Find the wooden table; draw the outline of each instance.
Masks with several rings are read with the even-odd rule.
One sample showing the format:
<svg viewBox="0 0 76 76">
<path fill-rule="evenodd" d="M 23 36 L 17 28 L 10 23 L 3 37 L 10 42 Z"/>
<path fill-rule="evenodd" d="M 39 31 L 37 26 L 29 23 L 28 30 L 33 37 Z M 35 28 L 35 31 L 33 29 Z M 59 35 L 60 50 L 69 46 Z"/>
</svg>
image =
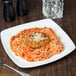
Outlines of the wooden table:
<svg viewBox="0 0 76 76">
<path fill-rule="evenodd" d="M 0 42 L 0 59 L 4 61 L 5 63 L 10 65 L 15 68 L 21 71 L 28 73 L 32 76 L 76 76 L 76 50 L 69 55 L 62 59 L 50 64 L 45 65 L 40 67 L 28 69 L 22 69 L 16 66 L 7 55 L 4 50 L 2 46 L 1 41 Z M 15 21 L 10 23 L 5 22 L 2 15 L 3 15 L 2 10 L 3 12 L 3 6 L 1 0 L 0 1 L 0 31 L 4 30 L 3 29 L 18 25 L 19 24 L 21 24 L 37 20 L 42 19 L 44 18 L 42 14 L 42 0 L 27 0 L 29 7 L 29 12 L 27 16 L 21 17 L 17 17 Z M 72 39 L 76 45 L 76 0 L 65 0 L 64 3 L 65 3 L 64 8 L 64 15 L 63 19 L 57 19 L 55 20 L 68 34 Z M 4 66 L 0 66 L 0 76 L 20 76 L 17 73 Z M 16 0 L 13 0 L 13 2 L 15 10 L 16 10 Z"/>
</svg>

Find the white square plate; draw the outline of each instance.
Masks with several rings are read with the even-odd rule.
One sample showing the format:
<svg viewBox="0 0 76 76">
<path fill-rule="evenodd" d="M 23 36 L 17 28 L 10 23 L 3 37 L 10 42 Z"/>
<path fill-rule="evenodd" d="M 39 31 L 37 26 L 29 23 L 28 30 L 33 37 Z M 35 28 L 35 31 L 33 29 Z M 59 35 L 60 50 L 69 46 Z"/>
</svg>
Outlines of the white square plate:
<svg viewBox="0 0 76 76">
<path fill-rule="evenodd" d="M 70 38 L 63 30 L 60 26 L 58 26 L 55 22 L 50 19 L 44 19 L 42 20 L 36 21 L 24 24 L 20 25 L 10 28 L 6 29 L 1 32 L 1 40 L 6 53 L 7 53 L 11 60 L 18 66 L 22 68 L 30 68 L 40 66 L 46 64 L 51 63 L 60 59 L 71 53 L 75 48 L 75 45 Z M 44 61 L 34 62 L 29 62 L 17 56 L 11 51 L 9 43 L 10 41 L 11 36 L 15 35 L 20 31 L 24 29 L 32 28 L 36 28 L 34 27 L 41 27 L 39 28 L 45 27 L 52 28 L 57 35 L 58 35 L 64 46 L 64 51 L 59 54 L 55 55 L 48 59 Z"/>
</svg>

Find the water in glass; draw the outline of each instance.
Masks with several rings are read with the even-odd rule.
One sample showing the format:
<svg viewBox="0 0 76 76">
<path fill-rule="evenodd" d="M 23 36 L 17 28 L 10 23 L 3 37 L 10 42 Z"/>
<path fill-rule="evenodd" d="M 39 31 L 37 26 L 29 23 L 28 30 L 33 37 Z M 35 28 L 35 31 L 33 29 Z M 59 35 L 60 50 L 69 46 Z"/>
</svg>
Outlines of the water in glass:
<svg viewBox="0 0 76 76">
<path fill-rule="evenodd" d="M 44 16 L 48 18 L 54 19 L 58 18 L 62 18 L 63 16 L 63 7 L 64 3 L 63 0 L 42 0 L 42 5 L 43 3 L 42 7 L 42 11 Z"/>
</svg>

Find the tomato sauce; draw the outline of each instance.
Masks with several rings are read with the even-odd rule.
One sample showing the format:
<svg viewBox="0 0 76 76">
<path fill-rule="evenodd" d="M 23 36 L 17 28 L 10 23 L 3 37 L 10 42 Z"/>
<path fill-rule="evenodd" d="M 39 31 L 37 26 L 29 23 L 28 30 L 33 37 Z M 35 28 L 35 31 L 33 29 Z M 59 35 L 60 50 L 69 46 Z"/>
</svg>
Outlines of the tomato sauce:
<svg viewBox="0 0 76 76">
<path fill-rule="evenodd" d="M 64 49 L 64 47 L 61 41 L 60 40 L 60 39 L 52 29 L 53 28 L 46 28 L 48 27 L 41 28 L 37 28 L 39 27 L 35 28 L 25 29 L 21 31 L 17 34 L 16 35 L 11 37 L 10 41 L 10 45 L 11 49 L 15 54 L 16 55 L 30 62 L 34 62 L 41 61 L 51 58 L 53 55 L 61 53 Z M 30 35 L 28 34 L 33 32 L 39 32 L 44 33 L 49 36 L 50 40 L 48 44 L 47 42 L 47 44 L 42 46 L 38 48 L 32 48 L 26 45 L 26 41 L 28 40 L 26 40 L 28 35 Z M 34 46 L 32 45 L 34 44 L 30 43 L 31 46 Z"/>
</svg>

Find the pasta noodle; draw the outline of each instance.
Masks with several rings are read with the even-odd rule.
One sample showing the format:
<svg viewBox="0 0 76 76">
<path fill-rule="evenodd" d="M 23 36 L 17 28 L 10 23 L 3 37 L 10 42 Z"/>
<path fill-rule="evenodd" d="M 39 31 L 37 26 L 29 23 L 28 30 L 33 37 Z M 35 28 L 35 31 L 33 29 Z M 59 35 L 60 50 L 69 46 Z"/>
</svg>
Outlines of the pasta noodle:
<svg viewBox="0 0 76 76">
<path fill-rule="evenodd" d="M 16 55 L 24 59 L 25 59 L 30 62 L 42 61 L 48 59 L 54 55 L 57 54 L 61 53 L 64 49 L 63 45 L 59 38 L 52 29 L 53 28 L 46 28 L 48 27 L 41 28 L 37 28 L 39 27 L 35 28 L 25 29 L 21 31 L 16 35 L 11 37 L 10 42 L 10 46 L 12 50 L 15 54 Z M 29 38 L 29 42 L 28 40 Z"/>
</svg>

